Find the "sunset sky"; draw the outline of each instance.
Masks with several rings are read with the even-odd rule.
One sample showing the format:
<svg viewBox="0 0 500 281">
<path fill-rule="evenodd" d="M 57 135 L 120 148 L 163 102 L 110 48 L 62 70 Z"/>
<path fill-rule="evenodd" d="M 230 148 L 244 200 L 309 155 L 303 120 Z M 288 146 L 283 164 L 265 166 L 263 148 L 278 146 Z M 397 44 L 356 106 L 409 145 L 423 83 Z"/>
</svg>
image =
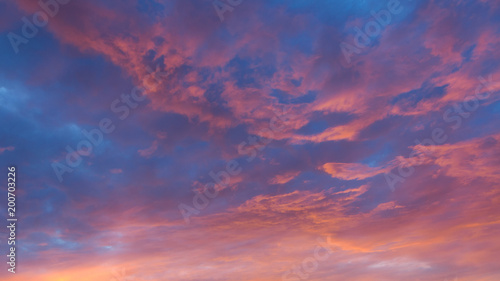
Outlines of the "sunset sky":
<svg viewBox="0 0 500 281">
<path fill-rule="evenodd" d="M 3 225 L 0 248 L 4 266 L 0 280 L 73 281 L 320 281 L 500 281 L 500 1 L 476 0 L 332 0 L 101 0 L 0 0 L 0 177 L 2 218 L 7 218 L 7 166 L 17 168 L 17 273 L 7 272 L 8 233 Z"/>
</svg>

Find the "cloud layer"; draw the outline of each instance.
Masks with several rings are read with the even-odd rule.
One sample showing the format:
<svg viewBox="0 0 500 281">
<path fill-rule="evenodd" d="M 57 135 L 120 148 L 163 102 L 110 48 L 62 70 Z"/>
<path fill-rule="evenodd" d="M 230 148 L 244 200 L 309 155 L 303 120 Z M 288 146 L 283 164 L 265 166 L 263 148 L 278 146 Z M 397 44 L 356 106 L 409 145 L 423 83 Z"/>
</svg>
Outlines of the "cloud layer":
<svg viewBox="0 0 500 281">
<path fill-rule="evenodd" d="M 438 280 L 489 281 L 500 280 L 498 258 L 500 226 L 500 96 L 500 6 L 497 1 L 219 1 L 226 9 L 222 22 L 211 1 L 177 0 L 67 1 L 28 39 L 24 19 L 33 22 L 33 14 L 45 10 L 35 1 L 0 2 L 6 15 L 0 23 L 0 62 L 0 161 L 3 167 L 14 165 L 18 167 L 19 273 L 0 272 L 1 280 L 253 280 Z M 83 154 L 82 140 L 90 140 L 85 134 L 101 128 L 102 140 L 74 167 L 68 165 L 68 148 Z M 316 247 L 329 247 L 333 251 L 312 270 L 303 262 L 314 256 Z M 52 163 L 60 163 L 69 167 L 59 180 Z M 192 209 L 188 224 L 179 210 L 180 203 Z M 28 40 L 13 48 L 11 32 Z M 115 127 L 111 133 L 102 131 L 102 122 Z M 357 49 L 346 57 L 345 44 Z M 382 17 L 392 11 L 387 25 Z M 381 30 L 369 36 L 375 25 Z M 205 187 L 215 183 L 209 194 Z"/>
</svg>

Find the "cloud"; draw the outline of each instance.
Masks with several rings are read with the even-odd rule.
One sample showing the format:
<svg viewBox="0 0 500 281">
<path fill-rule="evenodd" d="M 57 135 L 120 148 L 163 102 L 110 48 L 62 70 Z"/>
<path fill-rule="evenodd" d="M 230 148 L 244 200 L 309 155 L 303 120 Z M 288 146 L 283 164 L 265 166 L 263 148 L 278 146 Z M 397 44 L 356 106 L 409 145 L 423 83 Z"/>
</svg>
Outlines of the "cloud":
<svg viewBox="0 0 500 281">
<path fill-rule="evenodd" d="M 385 173 L 390 171 L 391 167 L 384 168 L 376 167 L 371 167 L 364 164 L 358 163 L 326 163 L 320 168 L 325 172 L 329 174 L 333 177 L 338 178 L 344 180 L 361 180 L 373 177 L 377 175 Z"/>
<path fill-rule="evenodd" d="M 459 276 L 461 281 L 500 280 L 496 254 L 499 249 L 499 177 L 498 83 L 490 83 L 491 96 L 456 130 L 450 131 L 446 144 L 425 147 L 414 143 L 443 123 L 443 113 L 469 96 L 482 84 L 480 77 L 500 81 L 498 19 L 499 4 L 492 1 L 413 1 L 348 65 L 344 65 L 339 43 L 354 40 L 353 28 L 365 25 L 387 4 L 362 1 L 334 1 L 319 3 L 308 1 L 243 1 L 220 23 L 211 1 L 125 1 L 70 1 L 14 56 L 8 40 L 0 41 L 0 58 L 6 67 L 0 69 L 0 118 L 6 122 L 0 129 L 2 166 L 17 163 L 23 180 L 17 199 L 26 206 L 21 218 L 24 228 L 18 235 L 23 244 L 18 253 L 23 261 L 23 272 L 5 280 L 105 280 L 127 278 L 154 280 L 281 280 L 283 273 L 313 254 L 319 236 L 337 249 L 307 280 L 403 280 L 444 280 Z M 92 130 L 104 118 L 112 119 L 117 128 L 59 184 L 49 164 L 54 161 L 65 161 L 66 148 L 86 138 L 80 130 Z M 178 211 L 179 202 L 189 204 L 206 183 L 213 181 L 209 173 L 222 171 L 229 160 L 237 161 L 242 170 L 187 226 Z M 41 9 L 37 2 L 24 0 L 0 4 L 7 12 L 0 26 L 2 34 L 22 30 L 22 18 Z M 109 105 L 123 94 L 142 84 L 147 88 L 145 101 L 121 123 Z M 414 148 L 420 154 L 413 173 L 393 193 L 381 175 L 395 169 Z M 279 111 L 287 113 L 291 120 L 263 148 L 257 144 Z M 237 150 L 242 141 L 256 146 L 254 161 Z"/>
<path fill-rule="evenodd" d="M 13 146 L 10 146 L 6 147 L 0 147 L 0 154 L 4 153 L 6 151 L 13 151 L 15 148 Z"/>
<path fill-rule="evenodd" d="M 155 140 L 152 145 L 148 148 L 146 149 L 138 150 L 139 155 L 140 155 L 147 158 L 152 156 L 154 152 L 158 149 L 158 141 Z"/>
</svg>

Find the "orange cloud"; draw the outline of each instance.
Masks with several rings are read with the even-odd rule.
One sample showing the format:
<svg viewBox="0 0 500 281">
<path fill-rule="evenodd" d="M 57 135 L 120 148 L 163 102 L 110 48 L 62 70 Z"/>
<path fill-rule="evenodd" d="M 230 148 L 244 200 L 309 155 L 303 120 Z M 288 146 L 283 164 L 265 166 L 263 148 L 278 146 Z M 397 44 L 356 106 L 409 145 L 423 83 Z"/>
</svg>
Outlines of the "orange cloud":
<svg viewBox="0 0 500 281">
<path fill-rule="evenodd" d="M 380 174 L 390 171 L 391 167 L 382 168 L 380 167 L 371 167 L 364 164 L 358 163 L 326 163 L 320 168 L 325 172 L 329 174 L 333 177 L 345 180 L 361 180 L 373 177 Z"/>
</svg>

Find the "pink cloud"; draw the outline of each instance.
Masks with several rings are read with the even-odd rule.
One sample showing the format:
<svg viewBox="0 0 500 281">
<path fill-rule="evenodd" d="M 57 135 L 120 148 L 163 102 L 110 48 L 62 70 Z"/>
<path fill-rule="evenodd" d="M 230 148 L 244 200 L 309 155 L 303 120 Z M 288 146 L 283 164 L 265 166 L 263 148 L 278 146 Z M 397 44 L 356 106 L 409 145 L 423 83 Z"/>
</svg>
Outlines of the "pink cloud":
<svg viewBox="0 0 500 281">
<path fill-rule="evenodd" d="M 13 146 L 9 146 L 7 147 L 0 147 L 0 154 L 6 151 L 13 151 L 15 148 Z"/>
<path fill-rule="evenodd" d="M 158 149 L 158 142 L 159 141 L 155 140 L 150 147 L 142 150 L 138 150 L 139 156 L 140 154 L 143 158 L 144 157 L 148 158 L 152 156 L 154 152 Z"/>
<path fill-rule="evenodd" d="M 378 167 L 372 167 L 359 163 L 326 163 L 320 168 L 324 171 L 329 174 L 333 177 L 345 180 L 361 180 L 373 177 L 380 174 L 390 171 L 391 167 L 382 168 Z"/>
</svg>

